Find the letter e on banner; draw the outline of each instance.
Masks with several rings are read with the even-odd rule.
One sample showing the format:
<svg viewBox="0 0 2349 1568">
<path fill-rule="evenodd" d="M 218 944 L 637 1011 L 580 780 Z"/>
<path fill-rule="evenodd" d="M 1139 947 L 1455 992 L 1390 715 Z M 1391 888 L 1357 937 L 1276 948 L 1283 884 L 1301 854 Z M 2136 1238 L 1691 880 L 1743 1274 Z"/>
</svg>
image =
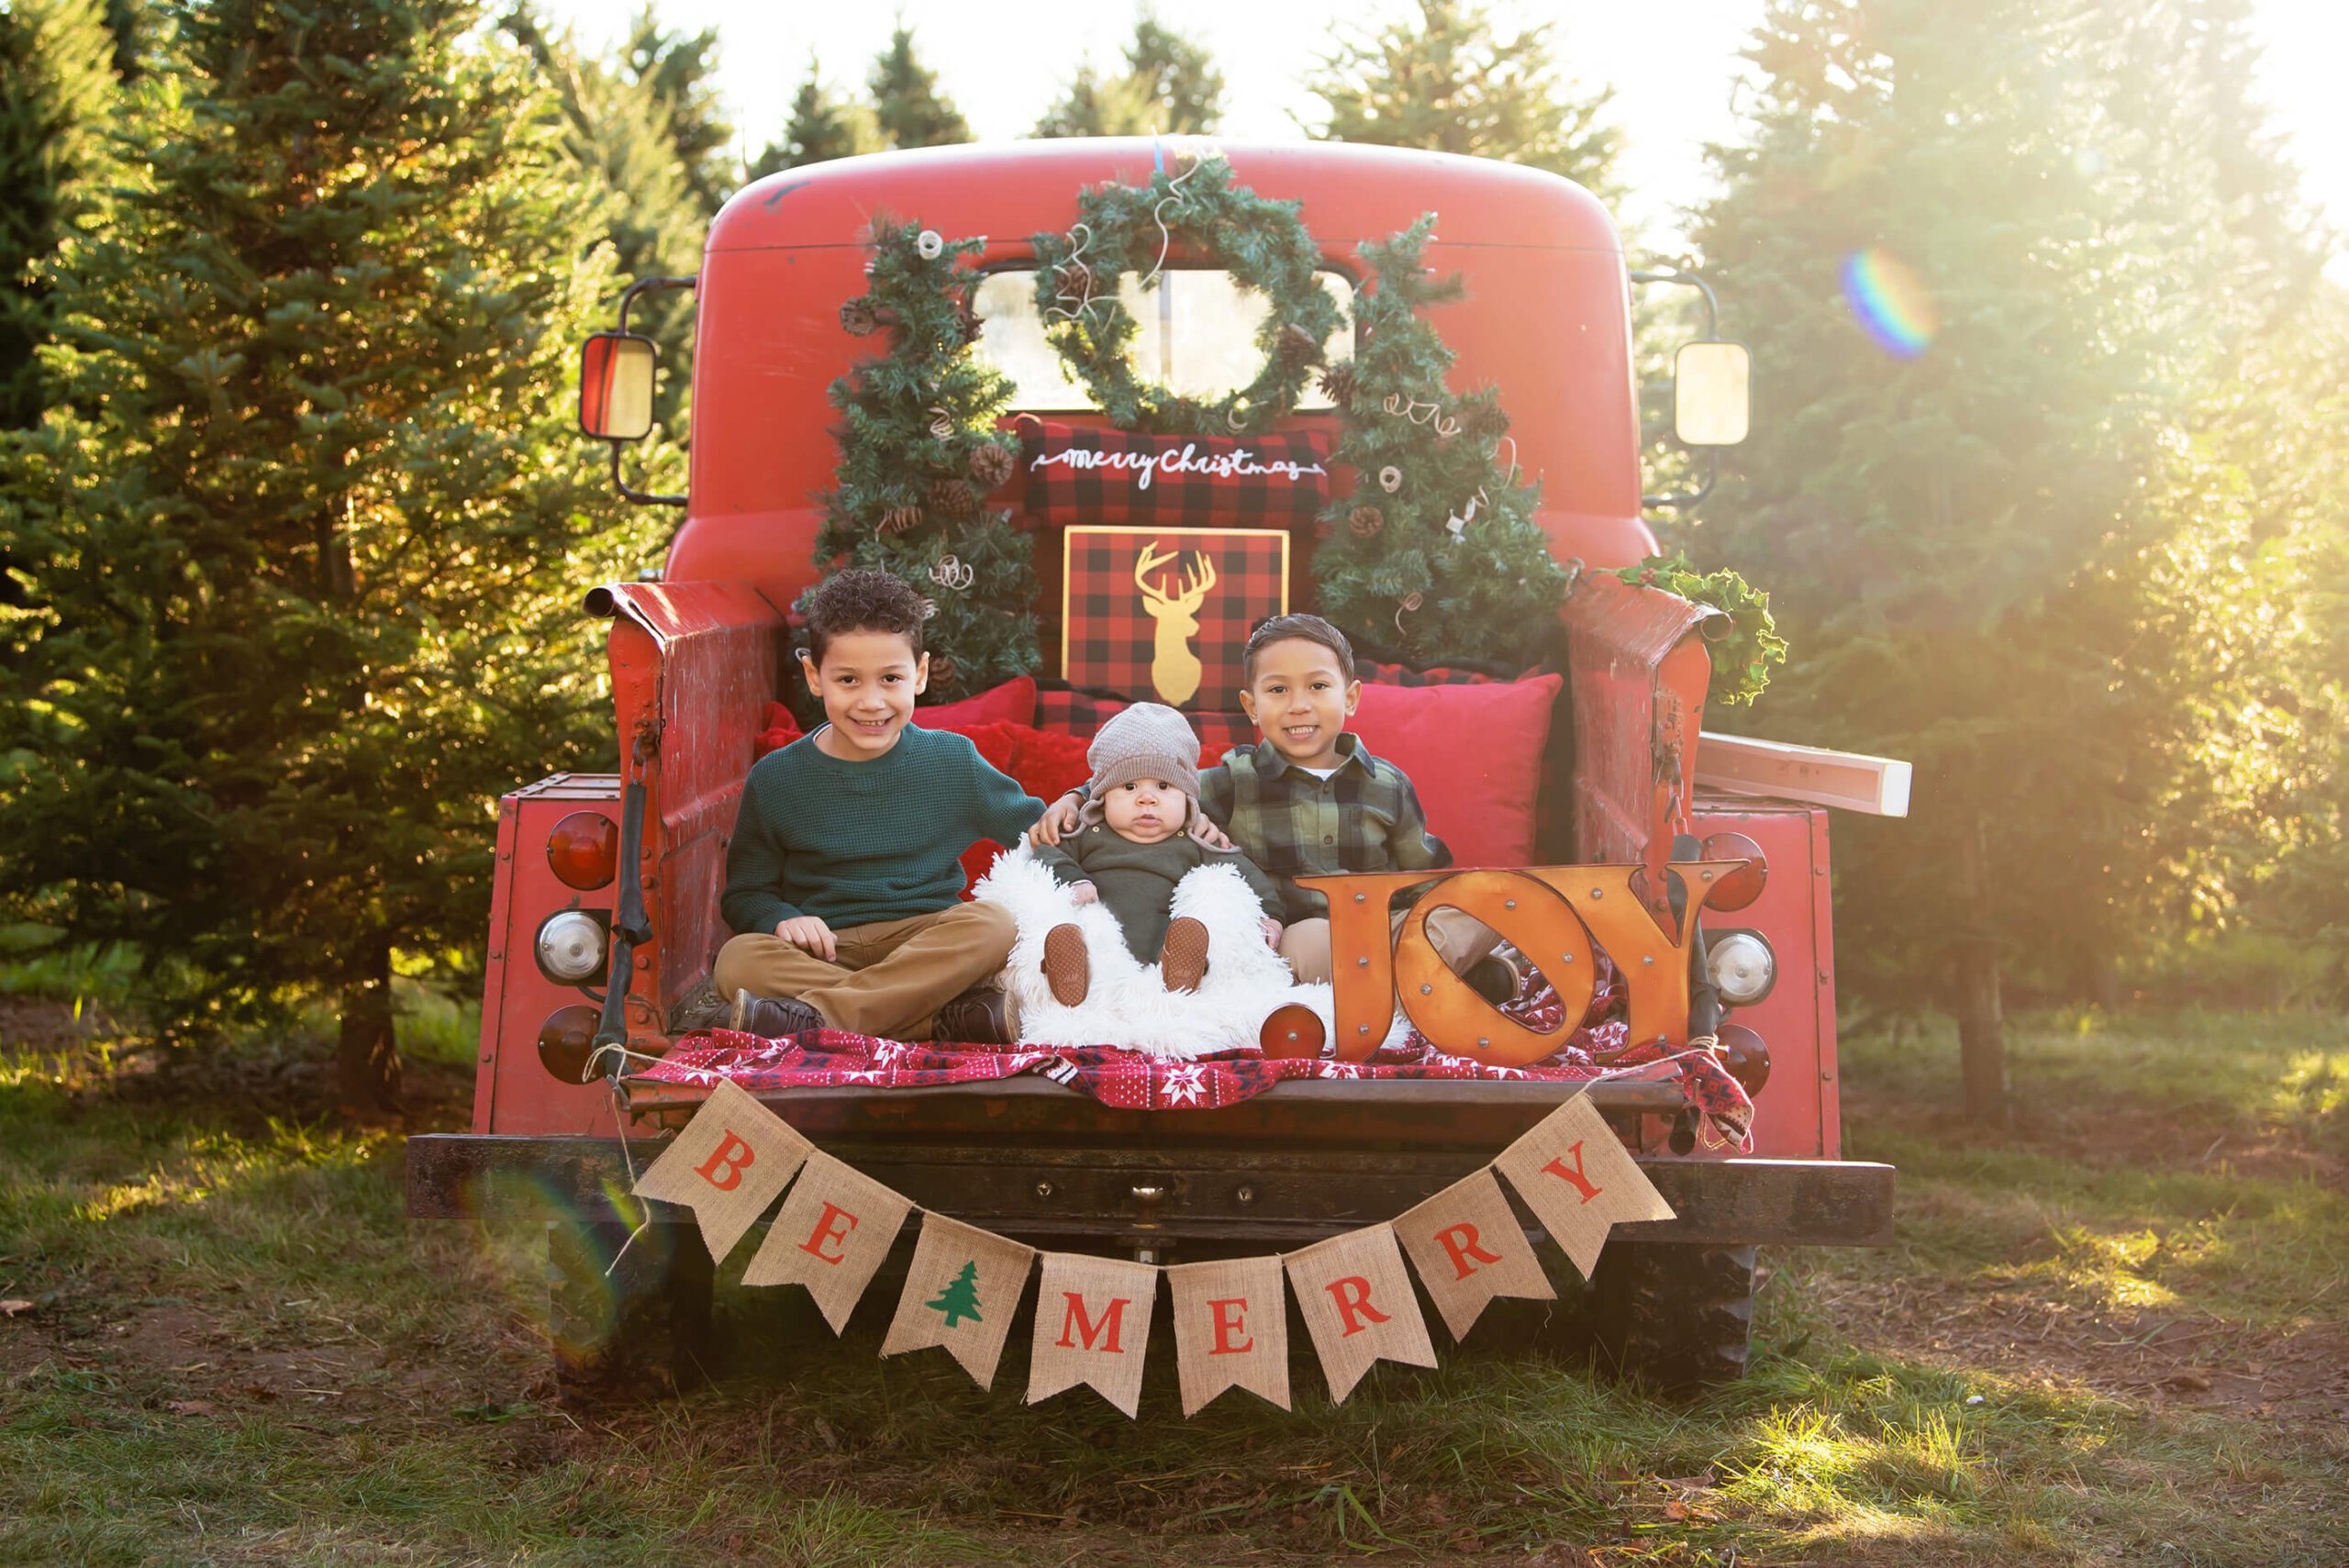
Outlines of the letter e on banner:
<svg viewBox="0 0 2349 1568">
<path fill-rule="evenodd" d="M 1290 1409 L 1285 1287 L 1280 1258 L 1259 1256 L 1172 1266 L 1165 1270 L 1172 1295 L 1183 1416 L 1189 1418 L 1227 1389 L 1238 1385 L 1286 1410 Z"/>
<path fill-rule="evenodd" d="M 713 1261 L 723 1261 L 746 1231 L 791 1179 L 813 1149 L 806 1139 L 736 1084 L 722 1079 L 687 1125 L 638 1180 L 634 1192 L 640 1197 L 691 1207 Z"/>
<path fill-rule="evenodd" d="M 1369 1367 L 1381 1358 L 1429 1368 L 1438 1364 L 1390 1224 L 1382 1224 L 1335 1237 L 1282 1259 L 1328 1380 L 1333 1403 L 1341 1403 Z"/>
<path fill-rule="evenodd" d="M 1577 1094 L 1502 1152 L 1494 1163 L 1531 1209 L 1552 1239 L 1564 1248 L 1576 1269 L 1588 1279 L 1613 1223 L 1673 1218 L 1673 1213 L 1586 1094 Z"/>
<path fill-rule="evenodd" d="M 834 1332 L 839 1334 L 898 1235 L 912 1205 L 908 1199 L 822 1151 L 814 1151 L 742 1277 L 745 1285 L 766 1286 L 794 1284 L 805 1285 Z"/>
<path fill-rule="evenodd" d="M 1131 1419 L 1136 1414 L 1160 1271 L 1155 1265 L 1048 1251 L 1043 1258 L 1031 1347 L 1031 1372 L 1025 1402 L 1033 1404 L 1082 1383 L 1090 1386 Z"/>
<path fill-rule="evenodd" d="M 1489 1301 L 1497 1296 L 1553 1300 L 1556 1295 L 1490 1167 L 1485 1167 L 1430 1197 L 1392 1222 L 1394 1229 L 1456 1342 L 1464 1337 Z"/>
</svg>

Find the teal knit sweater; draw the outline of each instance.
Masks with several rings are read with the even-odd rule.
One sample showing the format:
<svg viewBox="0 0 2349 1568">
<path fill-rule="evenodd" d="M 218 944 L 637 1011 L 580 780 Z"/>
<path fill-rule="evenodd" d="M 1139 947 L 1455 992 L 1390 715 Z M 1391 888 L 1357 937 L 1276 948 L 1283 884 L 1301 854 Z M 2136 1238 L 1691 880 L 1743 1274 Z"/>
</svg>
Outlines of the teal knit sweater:
<svg viewBox="0 0 2349 1568">
<path fill-rule="evenodd" d="M 930 914 L 956 903 L 964 883 L 957 857 L 980 839 L 1010 847 L 1041 814 L 1044 805 L 983 760 L 968 738 L 907 725 L 890 751 L 871 762 L 849 762 L 829 756 L 809 735 L 756 762 L 748 775 L 729 853 L 721 914 L 737 933 L 770 933 L 785 919 L 813 914 L 835 929 Z"/>
</svg>

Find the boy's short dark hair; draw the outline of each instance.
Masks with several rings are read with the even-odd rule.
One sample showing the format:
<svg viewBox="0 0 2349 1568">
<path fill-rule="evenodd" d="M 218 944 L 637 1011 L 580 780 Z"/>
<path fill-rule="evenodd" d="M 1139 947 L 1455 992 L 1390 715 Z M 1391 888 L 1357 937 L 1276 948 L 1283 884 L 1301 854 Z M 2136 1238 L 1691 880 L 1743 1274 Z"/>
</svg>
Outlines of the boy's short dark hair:
<svg viewBox="0 0 2349 1568">
<path fill-rule="evenodd" d="M 903 581 L 884 570 L 852 569 L 840 572 L 818 584 L 807 597 L 805 623 L 810 660 L 820 667 L 829 644 L 838 637 L 859 631 L 892 633 L 907 637 L 917 662 L 923 653 L 923 630 L 928 608 L 923 598 Z"/>
<path fill-rule="evenodd" d="M 1243 683 L 1252 686 L 1256 656 L 1263 648 L 1278 640 L 1305 639 L 1330 650 L 1347 684 L 1356 680 L 1353 654 L 1347 638 L 1330 622 L 1315 615 L 1297 613 L 1266 617 L 1250 632 L 1243 652 Z"/>
</svg>

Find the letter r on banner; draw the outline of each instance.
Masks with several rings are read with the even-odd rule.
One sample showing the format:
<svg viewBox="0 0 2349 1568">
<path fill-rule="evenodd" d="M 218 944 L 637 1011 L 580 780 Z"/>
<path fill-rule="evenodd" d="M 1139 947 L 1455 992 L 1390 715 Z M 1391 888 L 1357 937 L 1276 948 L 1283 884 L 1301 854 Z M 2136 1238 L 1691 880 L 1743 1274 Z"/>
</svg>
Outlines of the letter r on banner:
<svg viewBox="0 0 2349 1568">
<path fill-rule="evenodd" d="M 1333 1403 L 1341 1402 L 1373 1363 L 1382 1358 L 1430 1368 L 1438 1364 L 1390 1224 L 1380 1224 L 1331 1239 L 1282 1258 L 1329 1383 Z"/>
<path fill-rule="evenodd" d="M 1393 1227 L 1454 1340 L 1463 1339 L 1491 1299 L 1499 1296 L 1534 1299 L 1554 1299 L 1555 1292 L 1490 1168 L 1485 1167 L 1440 1192 L 1394 1220 Z"/>
</svg>

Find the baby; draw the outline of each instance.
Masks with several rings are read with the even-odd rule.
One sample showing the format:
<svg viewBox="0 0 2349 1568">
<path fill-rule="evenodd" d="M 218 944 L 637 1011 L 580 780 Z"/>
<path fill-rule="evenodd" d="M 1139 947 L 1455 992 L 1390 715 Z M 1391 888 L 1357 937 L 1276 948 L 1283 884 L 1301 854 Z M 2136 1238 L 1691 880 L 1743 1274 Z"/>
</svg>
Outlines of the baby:
<svg viewBox="0 0 2349 1568">
<path fill-rule="evenodd" d="M 1138 703 L 1118 713 L 1101 728 L 1087 753 L 1092 773 L 1079 827 L 1054 846 L 1036 848 L 1035 856 L 1080 903 L 1099 902 L 1116 917 L 1130 951 L 1141 962 L 1160 962 L 1163 981 L 1170 990 L 1195 990 L 1208 966 L 1208 932 L 1196 918 L 1171 918 L 1172 895 L 1184 875 L 1204 865 L 1228 864 L 1239 871 L 1266 915 L 1261 923 L 1268 943 L 1279 941 L 1282 902 L 1279 886 L 1239 851 L 1206 849 L 1189 832 L 1198 822 L 1198 741 L 1180 712 L 1157 703 Z M 1080 1005 L 1090 988 L 1090 973 L 1081 929 L 1063 923 L 1048 933 L 1044 950 L 1044 973 L 1055 999 L 1066 1006 Z"/>
</svg>

